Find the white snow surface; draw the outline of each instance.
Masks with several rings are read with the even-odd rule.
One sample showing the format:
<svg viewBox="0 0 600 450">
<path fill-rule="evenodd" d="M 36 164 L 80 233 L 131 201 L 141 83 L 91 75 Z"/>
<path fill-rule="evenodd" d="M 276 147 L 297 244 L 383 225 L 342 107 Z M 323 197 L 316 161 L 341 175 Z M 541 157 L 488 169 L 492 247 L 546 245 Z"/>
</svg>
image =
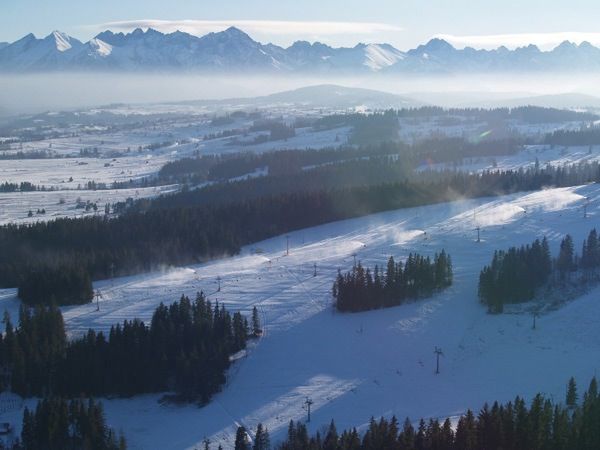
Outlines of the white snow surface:
<svg viewBox="0 0 600 450">
<path fill-rule="evenodd" d="M 109 44 L 99 39 L 95 38 L 89 41 L 90 48 L 92 49 L 94 53 L 101 57 L 108 57 L 112 53 L 113 47 Z"/>
<path fill-rule="evenodd" d="M 0 193 L 0 225 L 11 223 L 31 223 L 39 221 L 46 221 L 62 217 L 79 217 L 95 215 L 101 216 L 105 214 L 104 205 L 120 202 L 124 202 L 129 198 L 135 200 L 154 197 L 164 194 L 173 193 L 179 189 L 178 185 L 167 185 L 167 186 L 140 188 L 96 190 L 71 190 Z M 97 204 L 97 211 L 77 208 L 78 201 L 84 204 L 88 202 Z M 45 210 L 45 214 L 37 214 L 36 210 Z M 34 213 L 32 217 L 27 216 L 30 210 Z"/>
<path fill-rule="evenodd" d="M 72 48 L 71 42 L 70 41 L 70 37 L 66 34 L 62 32 L 58 31 L 53 31 L 52 35 L 55 40 L 56 44 L 56 49 L 60 52 L 64 52 Z"/>
<path fill-rule="evenodd" d="M 370 44 L 365 47 L 365 61 L 364 65 L 374 71 L 378 71 L 390 66 L 404 59 L 406 55 L 400 51 L 390 46 L 374 44 Z"/>
<path fill-rule="evenodd" d="M 305 420 L 303 404 L 308 395 L 314 402 L 310 432 L 316 432 L 334 418 L 339 429 L 356 426 L 363 430 L 371 416 L 424 417 L 453 417 L 469 408 L 480 408 L 485 401 L 506 401 L 519 394 L 529 399 L 538 391 L 562 400 L 568 378 L 574 375 L 583 387 L 600 367 L 600 340 L 597 329 L 600 318 L 599 288 L 539 317 L 536 331 L 531 328 L 531 317 L 526 314 L 488 315 L 476 298 L 479 270 L 490 261 L 494 250 L 527 243 L 546 235 L 555 254 L 562 236 L 570 232 L 579 248 L 590 229 L 600 224 L 600 185 L 590 185 L 458 202 L 387 212 L 290 233 L 290 256 L 285 256 L 285 238 L 281 236 L 244 248 L 241 254 L 214 262 L 96 283 L 103 296 L 98 313 L 94 304 L 62 308 L 69 332 L 73 337 L 91 328 L 107 331 L 112 324 L 137 317 L 147 321 L 158 303 L 175 301 L 183 293 L 192 296 L 201 289 L 214 301 L 224 302 L 230 310 L 249 313 L 254 305 L 259 308 L 266 334 L 250 346 L 246 356 L 236 361 L 229 371 L 227 384 L 205 408 L 159 404 L 160 394 L 103 400 L 109 424 L 124 431 L 131 449 L 189 449 L 200 447 L 204 437 L 231 449 L 239 423 L 253 430 L 260 421 L 268 427 L 274 442 L 284 437 L 289 420 Z M 339 314 L 332 309 L 331 286 L 338 269 L 349 270 L 355 252 L 364 265 L 384 264 L 390 255 L 403 260 L 411 251 L 431 256 L 443 248 L 453 257 L 455 280 L 453 286 L 432 298 L 388 309 L 354 314 Z M 15 313 L 18 303 L 13 289 L 0 291 L 0 307 Z M 435 375 L 434 346 L 442 347 L 441 374 Z M 590 197 L 589 216 L 583 220 L 584 197 Z M 476 243 L 476 226 L 482 226 L 482 242 Z M 217 276 L 222 277 L 222 292 L 216 292 Z M 317 262 L 317 276 L 313 277 L 313 264 Z"/>
</svg>

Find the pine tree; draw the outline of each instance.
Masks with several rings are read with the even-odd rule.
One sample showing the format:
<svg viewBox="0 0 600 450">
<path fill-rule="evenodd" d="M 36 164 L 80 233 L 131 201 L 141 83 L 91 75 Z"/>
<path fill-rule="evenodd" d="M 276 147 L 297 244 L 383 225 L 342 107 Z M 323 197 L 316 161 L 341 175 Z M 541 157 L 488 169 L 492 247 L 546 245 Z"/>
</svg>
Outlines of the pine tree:
<svg viewBox="0 0 600 450">
<path fill-rule="evenodd" d="M 455 435 L 455 440 L 456 448 L 463 450 L 478 450 L 477 431 L 476 420 L 471 410 L 468 410 L 466 414 L 459 419 Z"/>
<path fill-rule="evenodd" d="M 337 450 L 338 446 L 338 435 L 333 419 L 330 424 L 326 435 L 323 442 L 323 450 Z"/>
<path fill-rule="evenodd" d="M 560 272 L 562 279 L 566 278 L 567 274 L 573 270 L 574 266 L 574 248 L 573 241 L 571 236 L 567 234 L 565 238 L 561 242 L 559 255 L 556 262 L 558 271 Z"/>
<path fill-rule="evenodd" d="M 407 417 L 404 422 L 402 430 L 399 435 L 398 440 L 401 449 L 413 449 L 415 445 L 415 440 L 416 436 L 414 428 L 411 423 L 408 417 Z"/>
<path fill-rule="evenodd" d="M 570 408 L 574 408 L 577 404 L 578 398 L 577 389 L 575 379 L 571 377 L 568 383 L 566 398 L 566 405 L 570 407 Z"/>
<path fill-rule="evenodd" d="M 21 436 L 21 441 L 23 445 L 26 449 L 31 449 L 35 448 L 35 444 L 36 440 L 35 435 L 34 419 L 32 416 L 32 414 L 27 407 L 25 407 L 23 417 Z"/>
<path fill-rule="evenodd" d="M 258 423 L 254 441 L 253 450 L 270 450 L 270 441 L 269 434 L 267 429 L 263 427 L 262 423 Z"/>
<path fill-rule="evenodd" d="M 550 253 L 549 244 L 545 235 L 542 241 L 542 260 L 541 265 L 543 273 L 548 277 L 551 273 L 552 269 L 552 258 Z"/>
<path fill-rule="evenodd" d="M 241 426 L 237 428 L 235 443 L 235 450 L 249 450 L 249 446 L 248 442 L 247 433 L 245 427 Z"/>
</svg>

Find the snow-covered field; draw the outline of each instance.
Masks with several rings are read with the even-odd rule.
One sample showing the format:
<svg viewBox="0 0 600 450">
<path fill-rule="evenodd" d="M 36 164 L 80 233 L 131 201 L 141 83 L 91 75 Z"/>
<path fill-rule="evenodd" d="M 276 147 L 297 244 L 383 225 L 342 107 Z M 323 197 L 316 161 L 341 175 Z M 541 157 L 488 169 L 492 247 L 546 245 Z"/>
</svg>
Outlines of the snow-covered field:
<svg viewBox="0 0 600 450">
<path fill-rule="evenodd" d="M 80 215 L 81 211 L 74 208 L 76 199 L 89 200 L 103 205 L 131 198 L 149 197 L 175 190 L 176 186 L 153 189 L 129 189 L 94 191 L 85 191 L 88 182 L 103 183 L 110 187 L 113 182 L 125 183 L 155 176 L 166 163 L 186 157 L 201 155 L 241 152 L 258 153 L 275 150 L 335 147 L 346 143 L 351 132 L 350 126 L 320 131 L 306 127 L 297 129 L 293 138 L 243 146 L 265 132 L 252 132 L 232 137 L 204 140 L 204 136 L 226 130 L 249 128 L 254 121 L 244 117 L 236 119 L 226 125 L 212 126 L 208 113 L 186 105 L 148 105 L 147 107 L 133 110 L 126 106 L 85 111 L 79 114 L 91 116 L 109 111 L 113 114 L 140 116 L 139 121 L 130 129 L 117 124 L 114 128 L 102 127 L 84 127 L 74 124 L 52 130 L 61 136 L 11 145 L 0 153 L 13 156 L 18 152 L 48 152 L 55 157 L 44 159 L 0 159 L 0 183 L 16 183 L 27 182 L 50 189 L 55 192 L 6 193 L 0 192 L 0 223 L 45 220 L 62 216 Z M 292 123 L 301 112 L 277 110 L 276 118 Z M 32 218 L 27 218 L 28 210 L 46 209 L 46 215 L 36 215 Z M 156 114 L 155 120 L 144 120 L 144 111 L 148 114 Z M 94 152 L 95 157 L 83 157 L 79 152 Z M 62 197 L 66 203 L 58 203 Z M 173 114 L 164 117 L 158 114 Z"/>
<path fill-rule="evenodd" d="M 334 417 L 339 427 L 364 426 L 371 416 L 447 417 L 481 406 L 484 401 L 507 400 L 518 394 L 529 398 L 539 390 L 560 400 L 570 375 L 586 384 L 600 366 L 600 341 L 596 330 L 600 317 L 599 288 L 539 318 L 537 329 L 532 331 L 529 314 L 488 315 L 477 299 L 477 282 L 480 269 L 489 262 L 494 250 L 527 243 L 546 234 L 555 253 L 564 233 L 572 234 L 578 248 L 590 229 L 600 223 L 600 186 L 591 185 L 405 209 L 326 225 L 290 233 L 290 256 L 285 256 L 285 237 L 278 237 L 245 248 L 242 255 L 205 264 L 95 283 L 102 293 L 99 313 L 94 305 L 63 308 L 68 331 L 74 336 L 90 327 L 105 330 L 118 321 L 137 317 L 148 320 L 159 302 L 174 302 L 182 293 L 193 295 L 201 289 L 233 310 L 248 312 L 256 304 L 263 319 L 266 333 L 230 370 L 227 384 L 207 407 L 159 405 L 160 394 L 103 401 L 110 424 L 124 431 L 132 449 L 178 449 L 200 447 L 204 437 L 231 449 L 237 423 L 254 429 L 259 421 L 268 427 L 275 441 L 284 435 L 289 419 L 304 420 L 306 396 L 314 400 L 310 430 L 318 430 Z M 412 251 L 430 255 L 444 248 L 453 256 L 455 285 L 431 299 L 389 309 L 355 314 L 334 313 L 330 291 L 337 269 L 350 269 L 354 252 L 365 265 L 383 264 L 390 255 L 402 259 Z M 18 305 L 14 290 L 0 291 L 0 305 L 14 312 Z M 442 347 L 441 374 L 435 375 L 434 346 Z M 589 217 L 583 220 L 584 197 L 590 197 Z M 482 242 L 476 243 L 476 226 L 482 226 Z M 222 278 L 222 292 L 216 292 L 217 276 Z M 313 276 L 313 263 L 317 263 L 317 277 Z"/>
<path fill-rule="evenodd" d="M 316 148 L 341 145 L 346 142 L 351 128 L 344 128 L 315 132 L 306 128 L 298 130 L 296 136 L 285 141 L 274 141 L 250 146 L 228 145 L 228 139 L 218 139 L 206 141 L 195 140 L 181 144 L 174 143 L 156 150 L 128 153 L 121 157 L 28 159 L 6 160 L 0 161 L 0 183 L 19 183 L 25 181 L 54 191 L 47 191 L 0 193 L 0 223 L 47 220 L 58 217 L 81 215 L 82 210 L 74 208 L 77 200 L 96 202 L 99 207 L 105 204 L 123 201 L 129 197 L 136 198 L 152 197 L 177 190 L 179 186 L 170 186 L 153 188 L 115 189 L 91 191 L 84 189 L 89 182 L 104 183 L 110 187 L 113 182 L 125 183 L 155 176 L 166 163 L 185 157 L 189 157 L 198 152 L 202 154 L 219 154 L 231 152 L 262 152 L 274 150 Z M 46 215 L 36 215 L 32 218 L 27 217 L 29 209 L 35 211 L 42 208 L 46 209 Z M 261 171 L 236 178 L 264 175 Z M 105 153 L 110 151 L 104 148 Z M 66 201 L 60 204 L 61 199 Z"/>
<path fill-rule="evenodd" d="M 145 177 L 156 174 L 163 165 L 174 158 L 168 155 L 155 156 L 146 153 L 145 155 L 117 158 L 87 158 L 33 159 L 5 160 L 0 162 L 0 182 L 18 183 L 24 181 L 54 189 L 75 189 L 79 186 L 83 187 L 90 181 L 98 183 L 129 182 L 129 180 L 138 180 Z"/>
<path fill-rule="evenodd" d="M 79 217 L 93 215 L 105 215 L 105 204 L 112 204 L 118 202 L 123 202 L 130 198 L 134 200 L 153 197 L 160 195 L 174 192 L 178 190 L 178 186 L 174 185 L 167 186 L 127 189 L 87 190 L 44 191 L 26 192 L 0 193 L 0 225 L 11 223 L 28 223 L 51 220 L 60 217 Z M 87 211 L 83 208 L 77 208 L 78 202 L 82 204 L 91 203 L 97 205 L 97 212 L 92 209 Z M 36 214 L 37 210 L 45 209 L 45 214 Z M 32 218 L 28 216 L 30 210 L 33 214 Z"/>
</svg>

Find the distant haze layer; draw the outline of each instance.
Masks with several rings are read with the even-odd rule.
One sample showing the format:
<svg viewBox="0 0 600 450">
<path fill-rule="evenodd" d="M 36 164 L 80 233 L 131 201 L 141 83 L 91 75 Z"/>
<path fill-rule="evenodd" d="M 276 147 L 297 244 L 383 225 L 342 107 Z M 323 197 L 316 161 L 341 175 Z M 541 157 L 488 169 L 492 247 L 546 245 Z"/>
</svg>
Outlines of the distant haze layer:
<svg viewBox="0 0 600 450">
<path fill-rule="evenodd" d="M 90 73 L 39 73 L 23 75 L 0 75 L 0 115 L 6 116 L 21 113 L 33 113 L 47 110 L 80 108 L 115 103 L 148 103 L 239 98 L 249 98 L 306 86 L 326 83 L 379 90 L 408 97 L 425 103 L 446 106 L 462 106 L 479 102 L 483 104 L 493 106 L 495 102 L 545 95 L 572 93 L 600 96 L 600 75 L 540 74 L 507 76 L 479 75 L 429 76 L 391 76 L 375 75 L 358 77 L 260 76 L 182 75 Z M 582 96 L 573 96 L 573 103 L 558 106 L 594 106 Z"/>
</svg>

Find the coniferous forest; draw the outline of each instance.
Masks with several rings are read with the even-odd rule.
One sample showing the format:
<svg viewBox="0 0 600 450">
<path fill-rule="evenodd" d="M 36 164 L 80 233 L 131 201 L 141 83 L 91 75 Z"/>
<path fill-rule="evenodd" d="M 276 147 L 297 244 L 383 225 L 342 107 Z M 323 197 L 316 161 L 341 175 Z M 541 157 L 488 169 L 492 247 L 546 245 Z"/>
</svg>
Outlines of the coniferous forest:
<svg viewBox="0 0 600 450">
<path fill-rule="evenodd" d="M 583 271 L 582 281 L 598 278 L 597 270 L 600 266 L 600 246 L 598 240 L 597 232 L 594 228 L 583 243 L 581 257 L 575 251 L 572 237 L 568 235 L 561 241 L 559 255 L 555 258 L 551 257 L 547 239 L 537 240 L 532 244 L 519 247 L 512 247 L 505 251 L 496 251 L 490 265 L 484 267 L 480 274 L 478 292 L 481 302 L 487 305 L 490 312 L 495 313 L 503 312 L 505 304 L 526 302 L 532 300 L 535 296 L 537 289 L 552 281 L 560 283 L 569 279 L 573 273 L 579 270 Z"/>
<path fill-rule="evenodd" d="M 38 306 L 34 309 L 21 306 L 18 328 L 14 328 L 7 316 L 5 334 L 0 337 L 0 367 L 10 367 L 12 391 L 26 397 L 43 395 L 49 392 L 70 397 L 109 395 L 127 396 L 153 392 L 173 392 L 174 400 L 190 401 L 205 404 L 225 381 L 225 372 L 229 365 L 229 357 L 245 347 L 250 334 L 248 322 L 238 311 L 232 315 L 220 304 L 212 304 L 200 292 L 193 301 L 183 295 L 179 301 L 168 306 L 161 304 L 155 311 L 149 326 L 138 320 L 128 321 L 112 327 L 108 335 L 90 330 L 81 338 L 67 341 L 62 316 L 58 308 Z"/>
<path fill-rule="evenodd" d="M 557 130 L 545 137 L 545 144 L 571 146 L 581 146 L 596 145 L 600 144 L 600 127 L 594 125 L 594 127 L 577 130 Z"/>
<path fill-rule="evenodd" d="M 40 303 L 65 305 L 82 304 L 89 302 L 93 297 L 93 288 L 91 278 L 85 267 L 67 265 L 57 267 L 50 265 L 40 270 L 32 270 L 22 274 L 21 281 L 18 287 L 18 297 L 27 304 L 32 305 Z"/>
<path fill-rule="evenodd" d="M 453 276 L 451 258 L 443 249 L 440 254 L 435 254 L 433 259 L 416 254 L 409 254 L 405 264 L 401 262 L 396 263 L 391 256 L 388 261 L 386 270 L 381 269 L 376 265 L 372 272 L 370 268 L 365 269 L 360 262 L 350 271 L 344 274 L 339 272 L 332 289 L 333 295 L 336 301 L 336 306 L 339 311 L 355 312 L 382 308 L 400 305 L 407 300 L 426 297 L 451 285 Z"/>
<path fill-rule="evenodd" d="M 537 240 L 531 245 L 510 248 L 506 251 L 496 251 L 490 265 L 483 268 L 480 274 L 479 283 L 479 297 L 482 302 L 487 305 L 490 312 L 501 313 L 505 303 L 519 303 L 533 299 L 536 289 L 546 283 L 552 271 L 553 265 L 547 240 L 545 237 L 542 241 Z"/>
<path fill-rule="evenodd" d="M 123 450 L 127 448 L 124 436 L 117 436 L 114 430 L 108 427 L 105 421 L 102 405 L 91 399 L 87 400 L 78 399 L 68 401 L 62 398 L 50 397 L 39 401 L 34 411 L 25 408 L 22 425 L 21 440 L 10 447 L 13 450 L 78 450 L 82 449 L 105 450 Z"/>
<path fill-rule="evenodd" d="M 421 419 L 416 428 L 408 418 L 401 425 L 396 418 L 376 420 L 372 418 L 366 432 L 362 435 L 355 429 L 338 431 L 333 420 L 325 431 L 309 436 L 306 424 L 290 421 L 286 440 L 275 447 L 279 450 L 423 450 L 597 450 L 600 446 L 600 401 L 597 382 L 594 377 L 579 403 L 575 402 L 570 405 L 556 402 L 538 393 L 528 406 L 523 398 L 516 397 L 514 401 L 503 404 L 496 402 L 491 406 L 486 403 L 478 413 L 468 411 L 460 417 L 455 427 L 448 418 L 442 422 L 437 419 Z M 251 448 L 244 440 L 236 444 L 235 450 L 247 450 Z"/>
</svg>

